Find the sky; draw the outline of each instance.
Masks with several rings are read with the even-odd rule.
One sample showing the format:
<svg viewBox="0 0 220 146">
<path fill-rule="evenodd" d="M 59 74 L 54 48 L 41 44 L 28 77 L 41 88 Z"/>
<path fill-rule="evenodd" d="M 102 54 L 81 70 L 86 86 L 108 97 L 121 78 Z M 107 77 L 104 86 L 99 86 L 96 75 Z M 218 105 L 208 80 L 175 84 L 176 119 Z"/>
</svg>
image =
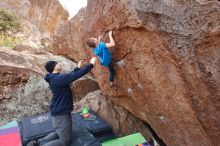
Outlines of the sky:
<svg viewBox="0 0 220 146">
<path fill-rule="evenodd" d="M 77 13 L 81 8 L 86 6 L 87 4 L 87 0 L 59 0 L 65 9 L 67 9 L 69 13 L 71 19 L 74 15 L 78 14 Z"/>
</svg>

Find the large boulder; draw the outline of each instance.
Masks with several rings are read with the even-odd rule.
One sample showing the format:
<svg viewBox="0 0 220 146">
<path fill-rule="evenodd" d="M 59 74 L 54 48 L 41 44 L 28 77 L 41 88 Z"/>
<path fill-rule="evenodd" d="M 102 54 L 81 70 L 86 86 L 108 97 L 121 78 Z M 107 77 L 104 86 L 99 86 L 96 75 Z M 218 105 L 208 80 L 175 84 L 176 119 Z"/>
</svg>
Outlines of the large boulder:
<svg viewBox="0 0 220 146">
<path fill-rule="evenodd" d="M 97 90 L 100 89 L 98 84 L 97 81 L 96 81 L 92 78 L 88 76 L 84 77 L 83 77 L 75 81 L 74 82 L 71 87 L 72 91 L 74 92 L 74 96 L 73 98 L 75 102 L 79 101 L 89 93 Z"/>
<path fill-rule="evenodd" d="M 191 146 L 200 145 L 219 145 L 220 126 L 220 104 L 219 100 L 220 96 L 220 21 L 220 3 L 216 0 L 211 1 L 191 0 L 173 1 L 175 0 L 157 1 L 145 0 L 103 1 L 89 0 L 84 17 L 84 31 L 80 32 L 80 37 L 84 32 L 82 41 L 73 42 L 77 44 L 84 44 L 81 48 L 86 48 L 86 39 L 92 36 L 97 36 L 104 33 L 112 28 L 116 43 L 116 47 L 111 50 L 116 71 L 115 87 L 111 88 L 107 81 L 108 70 L 100 65 L 96 66 L 94 73 L 101 89 L 111 100 L 125 108 L 137 117 L 150 124 L 159 137 L 168 145 L 187 145 Z M 85 52 L 81 54 L 92 54 L 87 49 L 76 48 Z M 77 56 L 70 56 L 74 60 L 78 60 Z M 109 41 L 105 35 L 104 41 Z M 73 40 L 79 38 L 70 38 Z"/>
</svg>

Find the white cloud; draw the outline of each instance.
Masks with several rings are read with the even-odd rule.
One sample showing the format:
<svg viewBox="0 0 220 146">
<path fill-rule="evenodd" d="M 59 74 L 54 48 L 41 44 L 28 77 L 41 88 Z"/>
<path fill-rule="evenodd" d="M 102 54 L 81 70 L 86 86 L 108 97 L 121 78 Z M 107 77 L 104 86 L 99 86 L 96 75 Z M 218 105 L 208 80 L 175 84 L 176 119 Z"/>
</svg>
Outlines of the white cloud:
<svg viewBox="0 0 220 146">
<path fill-rule="evenodd" d="M 75 15 L 77 14 L 77 13 L 81 8 L 86 6 L 87 4 L 87 0 L 59 0 L 65 9 L 67 9 L 67 11 L 68 11 L 71 18 Z"/>
</svg>

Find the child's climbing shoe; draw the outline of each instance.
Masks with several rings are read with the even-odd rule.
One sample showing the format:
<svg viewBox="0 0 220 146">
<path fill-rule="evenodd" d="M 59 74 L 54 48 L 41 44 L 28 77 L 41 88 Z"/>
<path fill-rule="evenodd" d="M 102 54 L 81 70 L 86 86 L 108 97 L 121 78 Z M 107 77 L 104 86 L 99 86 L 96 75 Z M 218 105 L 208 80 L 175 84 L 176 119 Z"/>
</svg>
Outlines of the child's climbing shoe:
<svg viewBox="0 0 220 146">
<path fill-rule="evenodd" d="M 114 86 L 114 83 L 112 82 L 109 83 L 111 88 L 112 87 Z"/>
</svg>

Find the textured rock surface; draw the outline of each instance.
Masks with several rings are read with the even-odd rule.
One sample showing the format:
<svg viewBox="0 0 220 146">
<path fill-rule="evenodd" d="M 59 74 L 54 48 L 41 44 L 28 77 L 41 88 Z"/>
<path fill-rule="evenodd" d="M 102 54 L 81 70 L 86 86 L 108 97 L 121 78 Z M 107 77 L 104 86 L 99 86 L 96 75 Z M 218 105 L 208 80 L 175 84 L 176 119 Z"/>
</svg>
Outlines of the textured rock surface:
<svg viewBox="0 0 220 146">
<path fill-rule="evenodd" d="M 42 33 L 43 31 L 44 33 L 43 37 L 47 37 L 49 36 L 55 31 L 59 24 L 66 22 L 68 18 L 68 14 L 61 5 L 58 0 L 10 0 L 1 0 L 0 7 L 1 8 L 9 10 L 20 16 L 20 17 L 29 21 L 38 27 Z"/>
<path fill-rule="evenodd" d="M 83 106 L 89 106 L 92 110 L 96 112 L 112 126 L 113 130 L 117 135 L 122 136 L 129 134 L 131 134 L 139 131 L 140 132 L 146 137 L 144 138 L 152 138 L 151 134 L 144 123 L 144 122 L 138 119 L 130 113 L 125 109 L 115 104 L 110 100 L 101 94 L 100 90 L 96 90 L 98 91 L 91 92 L 80 101 L 74 104 L 74 111 L 76 111 L 80 112 Z"/>
<path fill-rule="evenodd" d="M 36 52 L 42 50 L 43 50 L 44 46 L 42 45 L 41 40 L 42 35 L 38 28 L 34 25 L 28 21 L 27 21 L 24 19 L 20 19 L 22 23 L 22 30 L 12 35 L 18 39 L 22 40 L 16 44 L 14 44 L 15 48 L 14 49 L 18 51 L 25 51 Z"/>
<path fill-rule="evenodd" d="M 190 146 L 201 145 L 219 145 L 220 126 L 220 39 L 220 2 L 216 0 L 209 1 L 195 0 L 169 0 L 163 1 L 143 0 L 103 1 L 89 0 L 84 20 L 84 33 L 82 42 L 78 41 L 74 45 L 83 43 L 86 49 L 86 39 L 91 36 L 97 36 L 110 29 L 114 29 L 114 36 L 116 43 L 116 47 L 111 50 L 117 73 L 115 81 L 117 85 L 113 88 L 110 88 L 107 81 L 107 70 L 99 65 L 95 68 L 94 74 L 102 90 L 111 100 L 127 109 L 132 113 L 149 124 L 163 141 L 168 145 L 186 145 Z M 64 52 L 72 51 L 71 46 Z M 71 56 L 73 60 L 77 60 L 77 56 Z M 73 40 L 79 38 L 72 38 Z"/>
<path fill-rule="evenodd" d="M 88 56 L 85 49 L 86 49 L 83 45 L 85 44 L 83 43 L 84 37 L 83 39 L 84 32 L 84 19 L 86 10 L 84 8 L 80 10 L 79 13 L 68 22 L 63 25 L 60 26 L 53 37 L 53 48 L 52 52 L 56 54 L 62 55 L 73 60 L 80 60 L 87 59 L 88 57 Z"/>
<path fill-rule="evenodd" d="M 89 93 L 97 90 L 100 89 L 97 82 L 93 79 L 89 77 L 84 77 L 79 79 L 73 82 L 75 83 L 72 86 L 72 90 L 74 93 L 74 98 L 73 98 L 75 102 L 79 101 Z"/>
<path fill-rule="evenodd" d="M 23 41 L 22 40 L 22 45 L 25 45 L 29 46 L 33 48 L 38 48 L 42 47 L 41 41 L 41 37 L 42 37 L 41 33 L 37 27 L 28 21 L 24 20 L 26 19 L 21 19 L 23 28 L 22 31 L 19 32 L 14 35 L 15 36 L 18 38 L 22 39 Z"/>
<path fill-rule="evenodd" d="M 0 125 L 4 125 L 12 120 L 19 120 L 24 117 L 28 116 L 50 111 L 49 110 L 49 101 L 50 95 L 51 95 L 49 90 L 48 85 L 42 78 L 42 76 L 30 71 L 31 70 L 20 69 L 5 67 L 0 67 L 4 69 L 0 71 L 0 75 L 1 79 L 6 80 L 6 79 L 10 81 L 5 81 L 5 83 L 3 89 L 3 93 L 2 95 L 2 90 L 0 90 L 0 117 L 1 115 Z M 3 81 L 1 81 L 1 87 Z M 12 73 L 9 72 L 14 72 Z"/>
</svg>

